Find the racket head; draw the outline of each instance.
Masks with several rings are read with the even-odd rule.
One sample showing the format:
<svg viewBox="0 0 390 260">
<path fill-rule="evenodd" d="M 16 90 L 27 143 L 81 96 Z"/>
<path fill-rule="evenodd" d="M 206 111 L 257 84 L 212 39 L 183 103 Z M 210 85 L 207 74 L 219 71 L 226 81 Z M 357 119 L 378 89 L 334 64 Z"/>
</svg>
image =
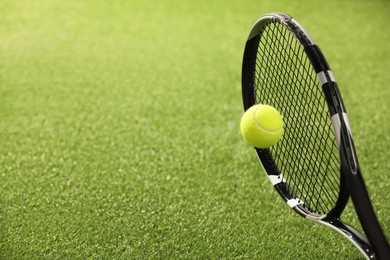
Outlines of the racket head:
<svg viewBox="0 0 390 260">
<path fill-rule="evenodd" d="M 245 111 L 254 104 L 266 104 L 274 106 L 282 115 L 285 123 L 284 136 L 277 144 L 267 149 L 261 149 L 255 148 L 258 156 L 272 184 L 288 205 L 301 215 L 312 220 L 338 218 L 345 207 L 349 196 L 348 190 L 340 170 L 340 158 L 337 137 L 334 130 L 334 117 L 338 111 L 346 112 L 333 75 L 327 62 L 321 51 L 312 38 L 300 24 L 291 17 L 282 13 L 271 13 L 263 16 L 254 24 L 247 40 L 244 53 L 242 72 L 242 94 Z M 334 92 L 339 96 L 334 98 Z"/>
<path fill-rule="evenodd" d="M 257 103 L 272 105 L 281 112 L 285 122 L 284 137 L 275 145 L 267 149 L 254 148 L 273 186 L 292 209 L 308 219 L 316 221 L 334 229 L 346 237 L 369 259 L 390 259 L 390 247 L 377 219 L 361 174 L 355 150 L 350 126 L 345 107 L 334 76 L 321 50 L 303 27 L 291 17 L 282 13 L 272 13 L 263 16 L 255 23 L 246 42 L 242 70 L 242 95 L 245 110 Z M 350 194 L 359 219 L 367 238 L 356 229 L 341 222 L 339 218 L 347 203 Z"/>
</svg>

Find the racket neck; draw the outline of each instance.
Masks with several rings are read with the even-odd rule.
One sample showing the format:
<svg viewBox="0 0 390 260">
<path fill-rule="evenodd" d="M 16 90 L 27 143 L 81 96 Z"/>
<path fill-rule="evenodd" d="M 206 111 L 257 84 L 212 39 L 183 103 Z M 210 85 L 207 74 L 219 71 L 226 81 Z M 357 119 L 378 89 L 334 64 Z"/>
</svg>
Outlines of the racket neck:
<svg viewBox="0 0 390 260">
<path fill-rule="evenodd" d="M 390 249 L 385 236 L 378 221 L 369 197 L 368 192 L 363 180 L 354 150 L 354 146 L 353 141 L 346 125 L 342 121 L 341 126 L 341 140 L 340 147 L 341 165 L 347 185 L 349 191 L 356 211 L 364 231 L 375 253 L 376 259 L 390 259 Z"/>
</svg>

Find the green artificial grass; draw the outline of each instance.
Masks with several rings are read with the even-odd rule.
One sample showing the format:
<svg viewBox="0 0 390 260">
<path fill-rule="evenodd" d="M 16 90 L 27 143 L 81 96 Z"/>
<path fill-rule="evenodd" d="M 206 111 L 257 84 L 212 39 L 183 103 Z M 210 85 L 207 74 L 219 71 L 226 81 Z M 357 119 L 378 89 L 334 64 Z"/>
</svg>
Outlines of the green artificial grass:
<svg viewBox="0 0 390 260">
<path fill-rule="evenodd" d="M 289 13 L 305 27 L 323 50 L 337 79 L 348 110 L 363 174 L 379 219 L 386 234 L 390 235 L 389 153 L 388 149 L 390 126 L 388 115 L 390 68 L 389 1 L 172 1 L 110 1 L 4 0 L 0 5 L 0 259 L 175 259 L 179 258 L 192 259 L 353 259 L 363 257 L 348 241 L 332 230 L 305 220 L 289 209 L 269 183 L 252 149 L 245 144 L 240 135 L 239 122 L 242 112 L 240 76 L 242 54 L 247 35 L 254 21 L 265 12 L 280 11 Z M 360 227 L 350 204 L 343 216 L 347 222 Z"/>
</svg>

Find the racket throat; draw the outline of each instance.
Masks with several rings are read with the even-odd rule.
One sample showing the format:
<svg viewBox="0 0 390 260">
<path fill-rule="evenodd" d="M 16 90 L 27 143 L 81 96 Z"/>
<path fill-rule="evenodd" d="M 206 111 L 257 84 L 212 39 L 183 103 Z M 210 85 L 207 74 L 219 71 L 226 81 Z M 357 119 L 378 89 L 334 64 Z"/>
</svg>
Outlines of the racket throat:
<svg viewBox="0 0 390 260">
<path fill-rule="evenodd" d="M 342 222 L 339 218 L 335 218 L 335 219 L 325 221 L 321 220 L 319 222 L 333 229 L 344 236 L 345 237 L 353 243 L 366 258 L 367 259 L 375 259 L 375 255 L 373 249 L 372 249 L 370 244 L 366 237 L 355 228 Z"/>
</svg>

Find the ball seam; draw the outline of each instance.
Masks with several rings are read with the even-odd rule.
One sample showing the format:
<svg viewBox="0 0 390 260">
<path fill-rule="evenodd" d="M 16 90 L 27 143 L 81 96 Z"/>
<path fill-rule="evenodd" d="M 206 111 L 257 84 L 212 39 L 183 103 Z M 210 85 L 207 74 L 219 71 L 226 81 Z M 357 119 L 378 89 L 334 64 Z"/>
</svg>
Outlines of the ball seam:
<svg viewBox="0 0 390 260">
<path fill-rule="evenodd" d="M 261 130 L 271 134 L 274 134 L 280 132 L 283 127 L 281 127 L 275 130 L 270 130 L 266 129 L 258 122 L 256 118 L 256 114 L 259 109 L 261 109 L 261 107 L 258 107 L 255 111 L 253 115 L 254 115 L 254 121 L 255 123 Z"/>
</svg>

